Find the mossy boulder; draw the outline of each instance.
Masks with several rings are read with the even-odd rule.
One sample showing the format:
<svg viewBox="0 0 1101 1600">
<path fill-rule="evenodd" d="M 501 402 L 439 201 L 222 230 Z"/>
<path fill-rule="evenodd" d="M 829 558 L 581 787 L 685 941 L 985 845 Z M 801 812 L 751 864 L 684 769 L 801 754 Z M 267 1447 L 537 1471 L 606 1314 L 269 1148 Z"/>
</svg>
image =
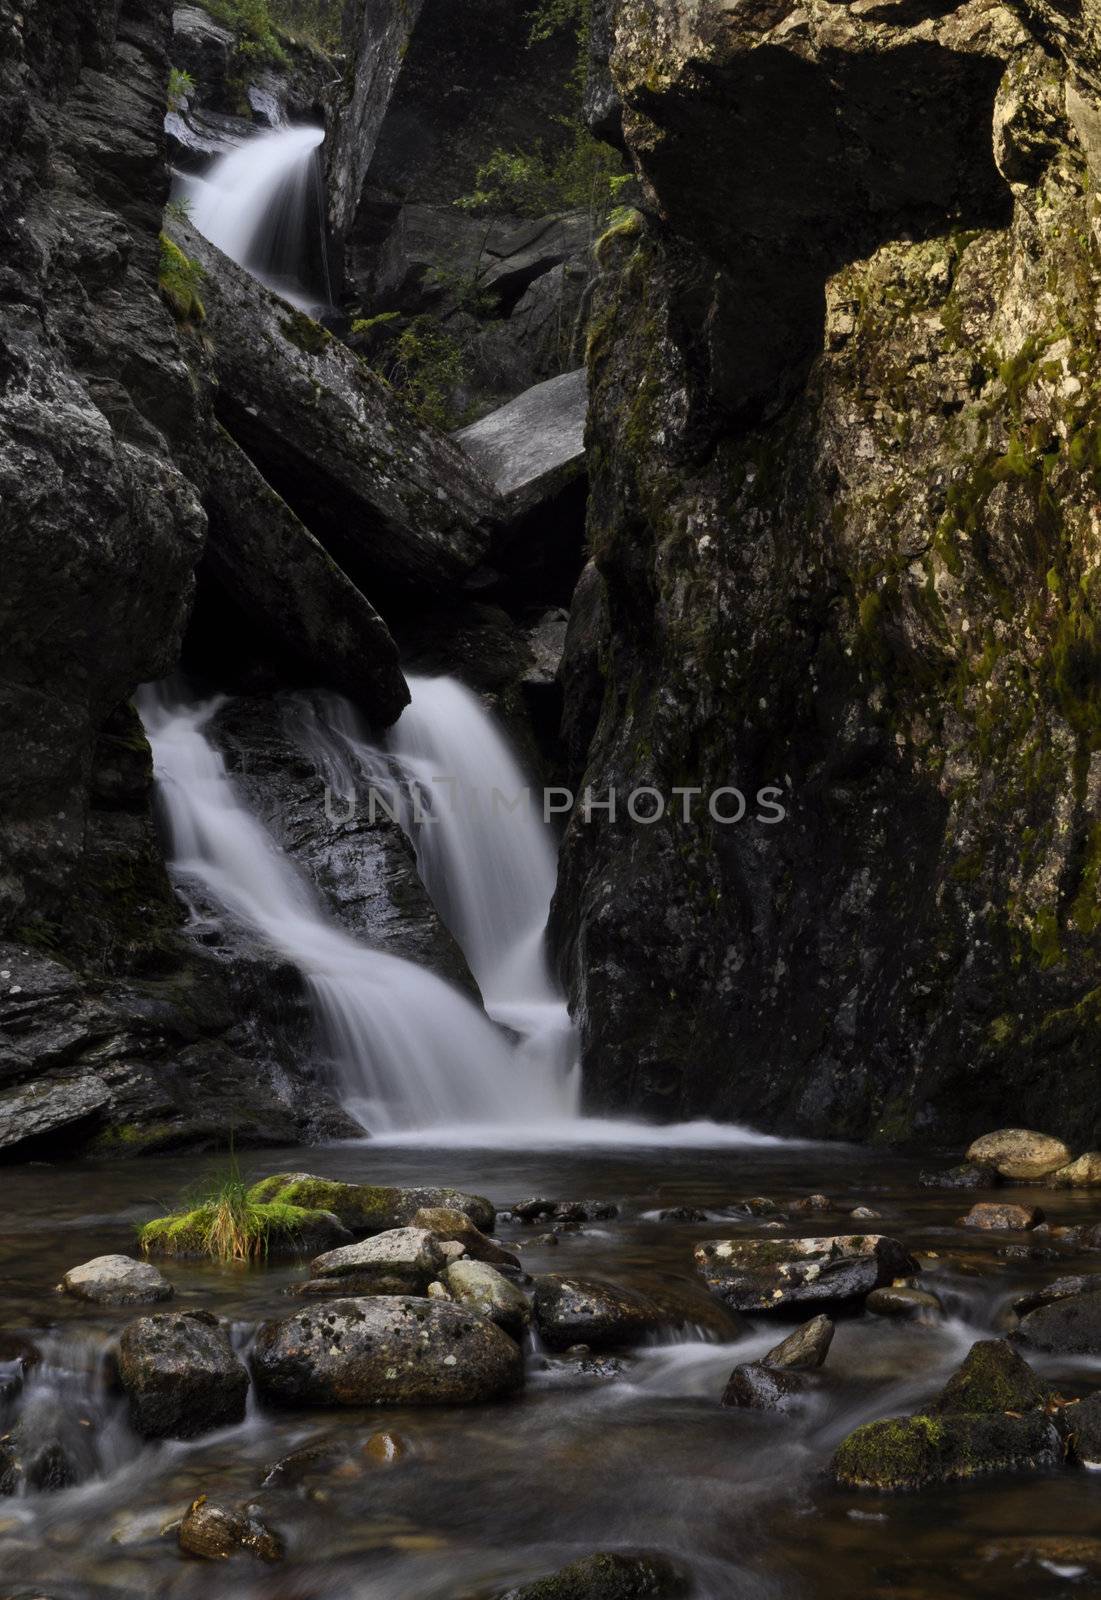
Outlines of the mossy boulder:
<svg viewBox="0 0 1101 1600">
<path fill-rule="evenodd" d="M 1048 1399 L 1049 1391 L 1025 1360 L 1005 1340 L 992 1339 L 975 1342 L 961 1366 L 929 1410 L 936 1414 L 995 1414 L 1043 1409 Z"/>
<path fill-rule="evenodd" d="M 349 1232 L 335 1215 L 328 1211 L 276 1200 L 252 1205 L 249 1214 L 251 1237 L 250 1257 L 308 1254 L 335 1247 L 348 1240 Z M 141 1249 L 147 1254 L 193 1258 L 205 1258 L 217 1253 L 211 1248 L 210 1235 L 216 1207 L 211 1203 L 204 1203 L 190 1210 L 151 1220 L 138 1231 Z"/>
<path fill-rule="evenodd" d="M 685 1573 L 664 1555 L 655 1553 L 599 1552 L 576 1561 L 554 1573 L 508 1591 L 499 1600 L 669 1600 L 691 1593 L 691 1585 Z"/>
<path fill-rule="evenodd" d="M 833 1471 L 836 1482 L 844 1488 L 907 1491 L 995 1472 L 1036 1470 L 1057 1465 L 1062 1458 L 1062 1445 L 1053 1424 L 1041 1413 L 1034 1411 L 1018 1417 L 1002 1414 L 918 1415 L 872 1422 L 857 1429 L 843 1441 L 834 1458 Z"/>
<path fill-rule="evenodd" d="M 352 1233 L 371 1234 L 411 1225 L 418 1211 L 427 1207 L 437 1207 L 464 1214 L 483 1233 L 493 1232 L 497 1210 L 487 1198 L 447 1188 L 403 1188 L 392 1186 L 354 1184 L 297 1172 L 270 1175 L 254 1184 L 249 1191 L 249 1199 L 264 1204 L 278 1199 L 288 1204 L 331 1212 Z"/>
</svg>

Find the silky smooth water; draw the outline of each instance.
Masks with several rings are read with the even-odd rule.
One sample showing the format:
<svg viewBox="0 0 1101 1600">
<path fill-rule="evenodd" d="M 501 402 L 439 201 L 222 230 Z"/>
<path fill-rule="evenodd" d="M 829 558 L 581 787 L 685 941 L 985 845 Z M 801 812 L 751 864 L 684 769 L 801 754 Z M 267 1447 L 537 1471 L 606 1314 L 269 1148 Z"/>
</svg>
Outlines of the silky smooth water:
<svg viewBox="0 0 1101 1600">
<path fill-rule="evenodd" d="M 332 302 L 325 251 L 324 191 L 319 151 L 325 135 L 322 127 L 297 126 L 259 132 L 231 151 L 216 158 L 203 177 L 177 175 L 177 192 L 189 202 L 190 221 L 211 243 L 286 299 L 307 310 Z"/>
<path fill-rule="evenodd" d="M 576 1359 L 527 1348 L 525 1390 L 508 1402 L 467 1408 L 298 1411 L 253 1406 L 244 1423 L 186 1444 L 140 1444 L 104 1386 L 103 1354 L 140 1308 L 102 1310 L 53 1294 L 65 1269 L 105 1251 L 134 1251 L 134 1228 L 203 1176 L 194 1156 L 8 1169 L 0 1228 L 0 1321 L 45 1339 L 48 1370 L 34 1392 L 63 1391 L 75 1418 L 89 1420 L 100 1467 L 81 1487 L 0 1501 L 0 1592 L 88 1600 L 223 1600 L 479 1600 L 599 1548 L 659 1547 L 688 1565 L 700 1600 L 1072 1600 L 1099 1592 L 1101 1569 L 1028 1552 L 1029 1540 L 1096 1535 L 1101 1475 L 1070 1469 L 992 1478 L 923 1494 L 892 1496 L 833 1489 L 826 1469 L 839 1439 L 862 1421 L 917 1409 L 935 1395 L 975 1339 L 992 1336 L 1013 1294 L 1073 1270 L 1097 1270 L 1099 1257 L 1063 1251 L 1049 1263 L 999 1257 L 1001 1239 L 958 1227 L 956 1219 L 974 1198 L 917 1187 L 917 1162 L 886 1153 L 838 1148 L 689 1151 L 381 1150 L 371 1143 L 321 1151 L 245 1152 L 244 1176 L 305 1168 L 349 1181 L 453 1185 L 484 1193 L 501 1206 L 530 1194 L 616 1200 L 621 1216 L 545 1243 L 540 1227 L 501 1223 L 498 1234 L 532 1272 L 573 1273 L 706 1300 L 692 1269 L 692 1246 L 704 1237 L 758 1235 L 765 1223 L 733 1208 L 746 1196 L 768 1194 L 781 1206 L 816 1189 L 834 1198 L 837 1211 L 789 1223 L 792 1234 L 845 1231 L 851 1206 L 864 1202 L 882 1213 L 880 1226 L 919 1252 L 949 1315 L 933 1325 L 896 1324 L 859 1312 L 840 1320 L 817 1396 L 804 1412 L 781 1417 L 722 1410 L 718 1401 L 733 1365 L 759 1356 L 794 1325 L 760 1316 L 740 1339 L 716 1326 L 620 1352 L 621 1370 L 602 1379 L 588 1376 Z M 177 1296 L 166 1309 L 205 1309 L 229 1320 L 243 1349 L 256 1322 L 294 1310 L 285 1290 L 309 1272 L 305 1262 L 249 1268 L 180 1261 L 164 1264 Z M 215 1567 L 179 1556 L 173 1523 L 200 1493 L 226 1505 L 251 1501 L 288 1542 L 287 1561 L 270 1569 L 246 1557 Z M 324 1439 L 344 1457 L 281 1486 L 266 1482 L 271 1465 L 295 1449 Z M 1024 1189 L 1013 1197 L 1043 1205 L 1056 1223 L 1096 1220 L 1097 1195 Z M 1086 1394 L 1101 1383 L 1097 1361 L 1041 1358 L 1033 1362 L 1063 1394 Z M 409 1451 L 393 1469 L 379 1468 L 362 1446 L 381 1427 L 401 1434 Z M 689 1204 L 708 1212 L 702 1223 L 660 1222 L 659 1208 Z M 19 1416 L 19 1404 L 0 1416 L 0 1434 Z"/>
<path fill-rule="evenodd" d="M 359 944 L 325 915 L 309 886 L 237 795 L 222 757 L 204 732 L 220 701 L 184 704 L 148 687 L 138 701 L 152 747 L 159 794 L 169 836 L 170 868 L 179 882 L 200 884 L 206 895 L 295 963 L 308 981 L 332 1084 L 350 1113 L 370 1132 L 487 1122 L 520 1127 L 563 1113 L 562 1087 L 553 1067 L 519 1058 L 506 1036 L 460 991 L 416 964 Z"/>
</svg>

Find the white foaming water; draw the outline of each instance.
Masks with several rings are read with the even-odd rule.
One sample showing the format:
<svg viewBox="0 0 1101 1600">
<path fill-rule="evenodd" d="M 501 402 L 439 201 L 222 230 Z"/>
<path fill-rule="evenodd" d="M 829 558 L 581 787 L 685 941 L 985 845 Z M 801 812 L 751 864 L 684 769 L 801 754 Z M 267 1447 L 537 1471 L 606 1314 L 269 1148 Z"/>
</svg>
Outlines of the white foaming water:
<svg viewBox="0 0 1101 1600">
<path fill-rule="evenodd" d="M 310 260 L 316 259 L 321 276 L 327 279 L 324 242 L 323 186 L 319 155 L 324 128 L 299 126 L 261 132 L 215 160 L 203 177 L 178 176 L 178 189 L 190 203 L 190 217 L 196 228 L 221 251 L 292 303 L 308 310 L 325 302 L 308 284 Z M 325 300 L 332 300 L 327 280 L 323 286 Z"/>
<path fill-rule="evenodd" d="M 236 794 L 222 758 L 202 730 L 220 702 L 191 705 L 172 704 L 153 687 L 146 687 L 137 701 L 153 750 L 157 778 L 170 831 L 173 871 L 179 878 L 200 885 L 208 896 L 292 961 L 306 978 L 337 1091 L 349 1112 L 370 1132 L 451 1126 L 464 1122 L 528 1125 L 563 1112 L 560 1082 L 536 1063 L 520 1061 L 499 1030 L 455 988 L 413 963 L 360 945 L 327 920 L 309 888 Z"/>
</svg>

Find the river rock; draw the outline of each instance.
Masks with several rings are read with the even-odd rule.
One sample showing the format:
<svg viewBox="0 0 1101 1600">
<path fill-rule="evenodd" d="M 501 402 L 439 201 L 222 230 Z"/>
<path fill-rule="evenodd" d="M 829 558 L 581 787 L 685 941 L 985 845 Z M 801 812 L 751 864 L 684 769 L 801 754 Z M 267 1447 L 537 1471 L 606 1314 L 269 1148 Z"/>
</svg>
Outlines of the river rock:
<svg viewBox="0 0 1101 1600">
<path fill-rule="evenodd" d="M 708 1220 L 706 1212 L 696 1207 L 683 1205 L 661 1210 L 658 1214 L 658 1220 L 663 1222 L 684 1223 L 701 1223 Z"/>
<path fill-rule="evenodd" d="M 1021 1416 L 964 1414 L 936 1417 L 922 1415 L 873 1422 L 860 1427 L 843 1441 L 834 1458 L 833 1471 L 836 1482 L 844 1488 L 888 1491 L 913 1490 L 993 1472 L 1027 1471 L 1057 1466 L 1062 1458 L 1062 1445 L 1054 1425 L 1038 1411 Z"/>
<path fill-rule="evenodd" d="M 0 1407 L 12 1400 L 22 1390 L 27 1372 L 41 1360 L 41 1352 L 31 1339 L 19 1333 L 0 1330 Z"/>
<path fill-rule="evenodd" d="M 874 1234 L 829 1236 L 797 1239 L 735 1239 L 707 1241 L 695 1249 L 696 1266 L 709 1288 L 724 1303 L 740 1311 L 779 1311 L 793 1304 L 838 1303 L 862 1298 L 875 1288 L 916 1270 L 916 1265 L 897 1240 Z"/>
<path fill-rule="evenodd" d="M 58 1287 L 64 1292 L 77 1298 L 101 1305 L 120 1306 L 169 1300 L 174 1294 L 174 1288 L 153 1264 L 123 1255 L 104 1255 L 68 1270 Z"/>
<path fill-rule="evenodd" d="M 939 1188 L 955 1190 L 968 1190 L 995 1187 L 1001 1180 L 994 1165 L 979 1165 L 968 1162 L 937 1172 L 921 1172 L 918 1182 L 924 1187 Z"/>
<path fill-rule="evenodd" d="M 968 1213 L 959 1219 L 960 1226 L 991 1231 L 1025 1231 L 1036 1227 L 1043 1219 L 1043 1213 L 1039 1208 L 1010 1203 L 994 1202 L 981 1202 L 974 1205 Z"/>
<path fill-rule="evenodd" d="M 829 1317 L 820 1314 L 796 1330 L 766 1354 L 763 1361 L 766 1366 L 775 1370 L 812 1370 L 822 1367 L 832 1342 L 836 1326 Z"/>
<path fill-rule="evenodd" d="M 949 1413 L 994 1414 L 1042 1409 L 1048 1400 L 1049 1391 L 1028 1364 L 1006 1340 L 992 1339 L 975 1342 L 959 1368 L 930 1407 L 931 1413 Z"/>
<path fill-rule="evenodd" d="M 1046 1181 L 1050 1187 L 1068 1187 L 1087 1188 L 1101 1186 L 1101 1151 L 1088 1151 L 1067 1165 L 1059 1168 L 1049 1174 Z"/>
<path fill-rule="evenodd" d="M 1023 1317 L 1014 1336 L 1024 1346 L 1040 1351 L 1058 1354 L 1101 1354 L 1101 1291 L 1064 1297 L 1033 1310 Z"/>
<path fill-rule="evenodd" d="M 979 1165 L 991 1165 L 1004 1178 L 1027 1181 L 1042 1178 L 1070 1163 L 1072 1154 L 1063 1142 L 1051 1136 L 1026 1129 L 1006 1128 L 984 1135 L 972 1143 L 966 1154 L 967 1161 Z"/>
<path fill-rule="evenodd" d="M 453 1262 L 443 1270 L 442 1281 L 453 1300 L 482 1314 L 517 1338 L 531 1321 L 532 1312 L 528 1300 L 521 1290 L 488 1263 L 478 1260 L 463 1259 Z"/>
<path fill-rule="evenodd" d="M 480 1231 L 465 1213 L 451 1208 L 427 1206 L 417 1210 L 411 1226 L 428 1230 L 440 1241 L 461 1243 L 470 1259 L 500 1266 L 519 1268 L 519 1258 Z"/>
<path fill-rule="evenodd" d="M 692 1592 L 688 1576 L 666 1556 L 656 1553 L 608 1552 L 587 1556 L 546 1577 L 507 1591 L 498 1600 L 673 1600 Z"/>
<path fill-rule="evenodd" d="M 155 1314 L 129 1324 L 121 1337 L 118 1359 L 119 1380 L 128 1397 L 131 1426 L 144 1437 L 186 1439 L 244 1420 L 249 1376 L 233 1350 L 227 1334 L 214 1316 L 205 1312 Z"/>
<path fill-rule="evenodd" d="M 593 1349 L 605 1349 L 638 1342 L 663 1324 L 660 1308 L 649 1297 L 635 1291 L 592 1280 L 559 1276 L 543 1276 L 536 1279 L 533 1311 L 535 1324 L 544 1341 L 553 1349 L 564 1350 L 583 1343 Z"/>
<path fill-rule="evenodd" d="M 920 1320 L 927 1317 L 936 1317 L 943 1314 L 943 1302 L 933 1293 L 916 1287 L 891 1285 L 873 1290 L 865 1302 L 865 1309 L 875 1315 L 896 1318 L 914 1318 Z"/>
<path fill-rule="evenodd" d="M 1073 1407 L 1069 1407 L 1064 1413 L 1064 1420 L 1070 1430 L 1070 1443 L 1073 1456 L 1082 1466 L 1095 1470 L 1101 1469 L 1101 1391 L 1096 1391 Z"/>
<path fill-rule="evenodd" d="M 492 1203 L 484 1197 L 449 1188 L 405 1188 L 345 1183 L 306 1173 L 295 1172 L 275 1174 L 261 1180 L 250 1189 L 250 1198 L 264 1203 L 279 1198 L 290 1204 L 330 1211 L 353 1233 L 374 1234 L 411 1225 L 418 1210 L 428 1207 L 438 1207 L 464 1213 L 482 1233 L 493 1233 L 497 1213 Z"/>
<path fill-rule="evenodd" d="M 785 1412 L 798 1408 L 816 1386 L 809 1373 L 774 1369 L 764 1361 L 740 1364 L 734 1368 L 724 1389 L 720 1402 L 723 1407 L 775 1412 Z"/>
<path fill-rule="evenodd" d="M 257 1385 L 264 1398 L 276 1403 L 361 1406 L 384 1404 L 434 1405 L 471 1403 L 497 1398 L 515 1391 L 523 1381 L 523 1361 L 518 1345 L 493 1322 L 459 1305 L 422 1298 L 379 1296 L 329 1301 L 280 1321 L 261 1324 L 250 1356 Z"/>
<path fill-rule="evenodd" d="M 513 1215 L 519 1218 L 522 1222 L 529 1223 L 551 1217 L 555 1212 L 558 1202 L 546 1197 L 535 1196 L 517 1202 L 510 1208 Z"/>
<path fill-rule="evenodd" d="M 1043 1287 L 1027 1291 L 1015 1298 L 1012 1303 L 1014 1311 L 1021 1317 L 1036 1309 L 1073 1296 L 1095 1293 L 1101 1293 L 1101 1274 L 1090 1274 L 1072 1274 L 1057 1279 Z"/>
<path fill-rule="evenodd" d="M 219 1506 L 200 1495 L 191 1505 L 181 1521 L 178 1534 L 179 1547 L 188 1555 L 207 1560 L 226 1560 L 239 1553 L 246 1553 L 266 1562 L 275 1562 L 284 1558 L 285 1548 L 281 1537 L 267 1526 L 252 1507 L 237 1510 Z"/>
<path fill-rule="evenodd" d="M 330 1284 L 328 1292 L 389 1295 L 421 1294 L 446 1263 L 447 1258 L 434 1234 L 421 1227 L 408 1227 L 387 1231 L 318 1256 L 310 1263 L 314 1279 L 306 1288 L 315 1293 L 319 1280 Z"/>
</svg>

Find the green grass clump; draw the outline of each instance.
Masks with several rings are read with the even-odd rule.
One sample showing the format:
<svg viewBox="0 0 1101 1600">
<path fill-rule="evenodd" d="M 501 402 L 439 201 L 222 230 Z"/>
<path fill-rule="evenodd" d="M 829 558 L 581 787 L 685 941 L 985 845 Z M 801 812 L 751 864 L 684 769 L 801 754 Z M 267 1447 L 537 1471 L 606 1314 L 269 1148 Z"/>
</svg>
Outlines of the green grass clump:
<svg viewBox="0 0 1101 1600">
<path fill-rule="evenodd" d="M 205 320 L 206 312 L 199 292 L 204 278 L 204 270 L 199 261 L 188 257 L 163 231 L 160 236 L 160 254 L 158 266 L 158 286 L 160 294 L 180 324 L 198 324 Z"/>
<path fill-rule="evenodd" d="M 226 1175 L 214 1183 L 194 1206 L 148 1222 L 139 1229 L 139 1242 L 144 1253 L 203 1257 L 222 1262 L 255 1262 L 265 1259 L 273 1246 L 293 1248 L 311 1227 L 327 1216 L 323 1211 L 303 1207 L 280 1199 L 257 1201 L 234 1164 Z"/>
</svg>

